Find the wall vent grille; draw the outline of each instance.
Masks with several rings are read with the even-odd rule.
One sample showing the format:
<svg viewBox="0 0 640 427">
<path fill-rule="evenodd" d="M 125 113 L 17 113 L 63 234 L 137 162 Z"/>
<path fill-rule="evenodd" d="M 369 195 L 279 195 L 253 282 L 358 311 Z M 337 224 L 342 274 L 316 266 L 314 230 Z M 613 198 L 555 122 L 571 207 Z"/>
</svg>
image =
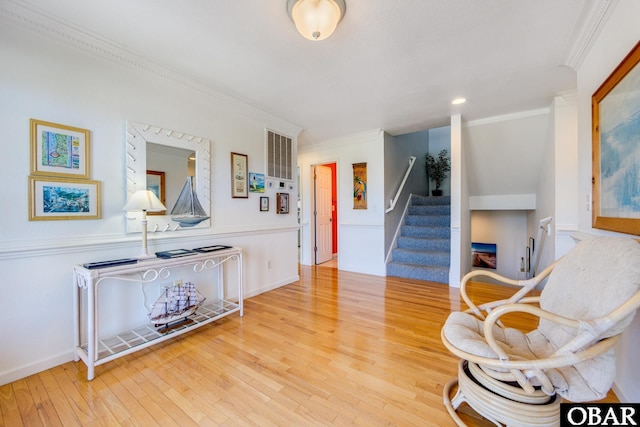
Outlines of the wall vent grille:
<svg viewBox="0 0 640 427">
<path fill-rule="evenodd" d="M 266 159 L 267 161 L 267 178 L 286 180 L 292 180 L 293 178 L 292 172 L 293 168 L 292 163 L 292 139 L 289 137 L 281 135 L 267 129 Z"/>
</svg>

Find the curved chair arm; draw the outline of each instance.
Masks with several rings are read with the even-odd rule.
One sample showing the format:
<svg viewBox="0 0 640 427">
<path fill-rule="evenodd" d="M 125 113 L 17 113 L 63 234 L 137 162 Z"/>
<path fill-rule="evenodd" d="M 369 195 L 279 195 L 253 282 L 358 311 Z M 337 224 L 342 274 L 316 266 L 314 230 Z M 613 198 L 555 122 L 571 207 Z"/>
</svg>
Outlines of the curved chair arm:
<svg viewBox="0 0 640 427">
<path fill-rule="evenodd" d="M 493 334 L 493 327 L 501 317 L 509 313 L 526 313 L 578 330 L 582 328 L 583 322 L 558 315 L 544 310 L 537 306 L 519 303 L 510 303 L 497 307 L 488 314 L 484 324 L 484 336 L 489 346 L 498 356 L 503 361 L 509 361 L 509 356 L 498 343 Z"/>
<path fill-rule="evenodd" d="M 591 359 L 605 352 L 615 345 L 622 334 L 619 334 L 599 341 L 592 346 L 584 350 L 571 354 L 554 355 L 543 359 L 529 360 L 503 360 L 475 355 L 459 349 L 448 341 L 442 330 L 441 333 L 441 338 L 446 348 L 455 355 L 471 362 L 497 370 L 519 370 L 523 371 L 534 370 L 538 371 L 541 370 L 559 368 L 575 364 L 580 361 Z"/>
<path fill-rule="evenodd" d="M 558 259 L 539 274 L 531 279 L 523 280 L 513 280 L 493 272 L 482 270 L 475 270 L 468 273 L 461 279 L 460 294 L 470 311 L 484 321 L 485 317 L 481 311 L 489 313 L 491 309 L 502 304 L 518 302 L 537 285 L 547 277 L 560 260 Z M 467 289 L 470 279 L 482 276 L 489 277 L 501 283 L 516 286 L 521 288 L 511 298 L 478 306 L 472 302 L 467 292 Z"/>
</svg>

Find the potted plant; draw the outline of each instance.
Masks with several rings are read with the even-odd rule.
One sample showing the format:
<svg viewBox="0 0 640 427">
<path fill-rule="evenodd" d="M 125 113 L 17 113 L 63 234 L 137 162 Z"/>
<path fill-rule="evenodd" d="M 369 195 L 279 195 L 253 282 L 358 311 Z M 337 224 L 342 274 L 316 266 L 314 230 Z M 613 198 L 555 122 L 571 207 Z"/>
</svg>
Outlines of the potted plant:
<svg viewBox="0 0 640 427">
<path fill-rule="evenodd" d="M 447 149 L 441 150 L 436 158 L 428 152 L 426 156 L 426 161 L 427 175 L 429 179 L 435 181 L 436 186 L 432 193 L 433 196 L 441 196 L 442 194 L 440 187 L 444 179 L 446 179 L 448 173 L 451 169 L 450 162 Z"/>
</svg>

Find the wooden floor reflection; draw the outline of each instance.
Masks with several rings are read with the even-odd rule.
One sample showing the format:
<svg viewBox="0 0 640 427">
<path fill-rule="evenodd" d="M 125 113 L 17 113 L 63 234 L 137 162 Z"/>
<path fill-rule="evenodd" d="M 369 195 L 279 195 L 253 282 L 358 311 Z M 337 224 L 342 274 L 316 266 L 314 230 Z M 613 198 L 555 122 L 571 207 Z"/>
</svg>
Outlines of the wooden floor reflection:
<svg viewBox="0 0 640 427">
<path fill-rule="evenodd" d="M 27 425 L 137 425 L 316 426 L 332 425 L 389 426 L 453 426 L 442 402 L 443 385 L 456 374 L 457 359 L 446 350 L 440 340 L 440 329 L 449 312 L 460 307 L 458 290 L 442 284 L 345 272 L 334 268 L 300 266 L 300 281 L 245 300 L 245 317 L 232 316 L 179 337 L 97 367 L 95 380 L 87 382 L 85 364 L 71 362 L 0 387 L 0 425 L 12 426 Z M 507 289 L 481 284 L 473 296 L 481 301 L 504 297 Z M 464 416 L 471 426 L 487 426 L 491 424 L 466 410 Z"/>
</svg>

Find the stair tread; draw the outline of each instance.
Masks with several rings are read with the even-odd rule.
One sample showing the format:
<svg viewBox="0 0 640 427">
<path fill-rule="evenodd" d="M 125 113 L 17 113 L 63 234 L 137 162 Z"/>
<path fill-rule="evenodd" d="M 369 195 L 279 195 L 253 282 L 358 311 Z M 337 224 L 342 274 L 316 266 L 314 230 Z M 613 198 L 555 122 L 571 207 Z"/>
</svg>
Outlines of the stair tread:
<svg viewBox="0 0 640 427">
<path fill-rule="evenodd" d="M 449 270 L 450 266 L 432 265 L 428 265 L 409 263 L 402 262 L 396 261 L 390 261 L 389 264 L 393 264 L 397 265 L 408 266 L 415 268 L 424 269 Z"/>
<path fill-rule="evenodd" d="M 403 248 L 395 248 L 392 250 L 397 251 L 415 252 L 424 253 L 433 253 L 438 254 L 442 253 L 449 254 L 450 252 L 451 251 L 435 250 L 424 249 L 414 248 L 407 248 L 401 247 Z"/>
<path fill-rule="evenodd" d="M 429 237 L 409 236 L 398 236 L 398 238 L 401 238 L 407 240 L 415 240 L 424 241 L 422 240 L 431 241 L 449 241 L 450 239 L 451 238 L 439 237 Z"/>
</svg>

